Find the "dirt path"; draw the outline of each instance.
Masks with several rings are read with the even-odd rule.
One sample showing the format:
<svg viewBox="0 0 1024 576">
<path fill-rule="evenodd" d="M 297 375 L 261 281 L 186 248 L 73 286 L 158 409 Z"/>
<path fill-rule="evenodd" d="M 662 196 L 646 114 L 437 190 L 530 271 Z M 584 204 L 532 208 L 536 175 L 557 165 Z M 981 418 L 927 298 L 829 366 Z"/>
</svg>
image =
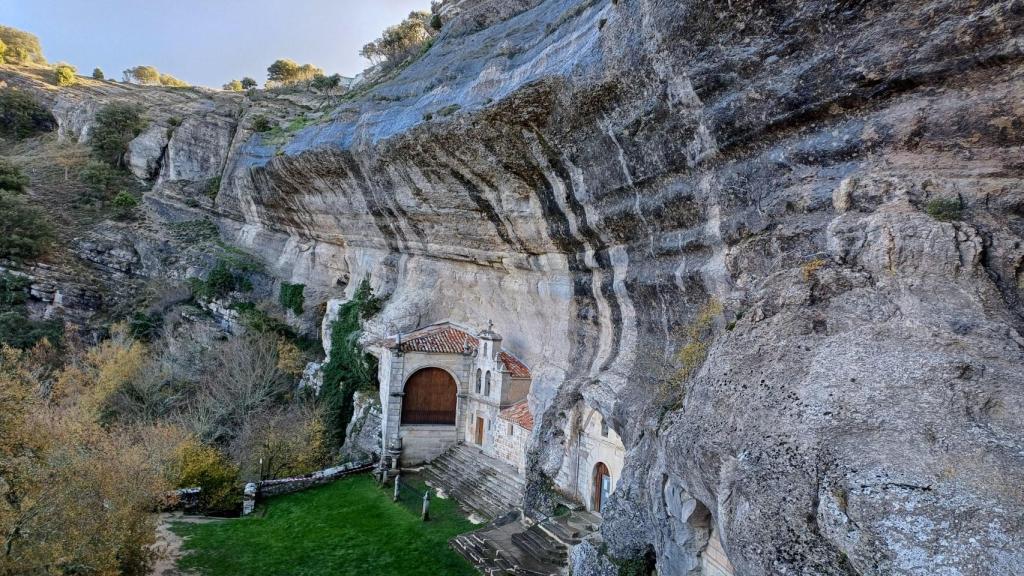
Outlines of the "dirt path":
<svg viewBox="0 0 1024 576">
<path fill-rule="evenodd" d="M 182 555 L 182 549 L 183 539 L 170 529 L 171 522 L 186 522 L 199 523 L 214 522 L 219 520 L 208 518 L 200 518 L 184 516 L 180 513 L 162 513 L 159 518 L 156 534 L 156 541 L 150 548 L 158 555 L 148 576 L 196 576 L 191 572 L 186 572 L 178 569 L 177 564 Z"/>
</svg>

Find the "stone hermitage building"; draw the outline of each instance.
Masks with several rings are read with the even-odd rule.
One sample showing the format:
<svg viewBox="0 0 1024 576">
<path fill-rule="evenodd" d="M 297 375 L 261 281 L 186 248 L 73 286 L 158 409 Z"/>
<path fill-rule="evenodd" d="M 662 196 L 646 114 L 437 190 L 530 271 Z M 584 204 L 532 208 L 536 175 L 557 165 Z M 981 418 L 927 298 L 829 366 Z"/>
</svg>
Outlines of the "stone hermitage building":
<svg viewBox="0 0 1024 576">
<path fill-rule="evenodd" d="M 528 400 L 532 379 L 530 369 L 514 355 L 502 347 L 502 337 L 490 327 L 475 334 L 471 329 L 448 320 L 387 338 L 381 343 L 379 369 L 380 397 L 383 413 L 381 430 L 384 453 L 398 454 L 402 467 L 431 461 L 457 445 L 473 446 L 484 455 L 507 464 L 522 478 L 525 471 L 526 454 L 534 423 Z M 625 450 L 619 436 L 609 428 L 601 414 L 592 408 L 579 406 L 570 425 L 565 463 L 556 480 L 557 488 L 566 496 L 578 501 L 589 511 L 600 512 L 621 474 Z"/>
</svg>

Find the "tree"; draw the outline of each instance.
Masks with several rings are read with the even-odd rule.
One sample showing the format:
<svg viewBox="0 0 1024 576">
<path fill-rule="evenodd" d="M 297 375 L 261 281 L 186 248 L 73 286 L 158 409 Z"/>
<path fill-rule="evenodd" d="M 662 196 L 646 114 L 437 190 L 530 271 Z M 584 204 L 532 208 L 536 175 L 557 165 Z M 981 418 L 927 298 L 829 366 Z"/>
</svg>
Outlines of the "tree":
<svg viewBox="0 0 1024 576">
<path fill-rule="evenodd" d="M 147 573 L 152 556 L 148 546 L 154 541 L 155 520 L 151 512 L 159 495 L 168 488 L 162 469 L 163 456 L 172 450 L 159 448 L 160 435 L 126 430 L 106 431 L 79 409 L 73 397 L 57 403 L 49 393 L 49 376 L 40 366 L 45 366 L 53 348 L 42 342 L 30 351 L 20 351 L 5 347 L 0 350 L 0 476 L 3 480 L 3 496 L 0 500 L 0 574 L 117 574 L 139 576 Z"/>
<path fill-rule="evenodd" d="M 257 87 L 257 82 L 250 77 L 244 77 L 241 81 L 242 89 L 248 90 Z"/>
<path fill-rule="evenodd" d="M 238 92 L 243 90 L 243 86 L 242 82 L 236 79 L 234 79 L 223 85 L 223 89 L 227 91 L 231 91 Z"/>
<path fill-rule="evenodd" d="M 341 75 L 336 73 L 330 76 L 319 75 L 314 78 L 311 84 L 313 88 L 326 94 L 330 94 L 340 86 L 341 80 Z"/>
<path fill-rule="evenodd" d="M 97 80 L 105 80 L 105 75 L 103 71 L 99 67 L 95 67 L 92 73 L 92 78 L 96 79 Z"/>
<path fill-rule="evenodd" d="M 365 45 L 359 54 L 375 64 L 384 64 L 392 66 L 402 63 L 411 56 L 422 50 L 425 44 L 437 34 L 437 30 L 430 26 L 431 14 L 425 11 L 415 11 L 410 13 L 408 17 L 399 24 L 388 27 L 379 38 Z"/>
<path fill-rule="evenodd" d="M 33 63 L 42 64 L 46 63 L 38 37 L 33 34 L 14 28 L 0 25 L 0 41 L 6 46 L 3 55 L 8 62 L 14 64 Z"/>
<path fill-rule="evenodd" d="M 300 67 L 298 63 L 290 59 L 278 59 L 268 67 L 268 80 L 277 82 L 286 83 L 292 80 L 298 73 Z"/>
<path fill-rule="evenodd" d="M 274 82 L 286 85 L 304 81 L 310 81 L 319 75 L 323 75 L 323 70 L 310 64 L 299 65 L 296 61 L 288 59 L 279 59 L 268 67 L 268 80 Z"/>
<path fill-rule="evenodd" d="M 29 182 L 28 177 L 22 174 L 18 166 L 4 160 L 0 160 L 0 190 L 6 190 L 14 192 L 23 192 L 25 187 Z"/>
<path fill-rule="evenodd" d="M 56 120 L 49 111 L 37 102 L 29 93 L 16 90 L 12 88 L 0 89 L 0 135 L 21 139 L 37 133 L 55 130 L 57 126 Z"/>
<path fill-rule="evenodd" d="M 121 102 L 113 102 L 103 107 L 96 115 L 96 124 L 92 131 L 90 143 L 96 156 L 114 166 L 122 167 L 129 142 L 141 133 L 147 122 L 141 117 L 141 110 L 138 106 Z"/>
<path fill-rule="evenodd" d="M 76 83 L 77 79 L 76 74 L 77 71 L 75 67 L 65 63 L 59 63 L 55 68 L 55 77 L 56 83 L 60 86 L 70 86 Z"/>
<path fill-rule="evenodd" d="M 0 258 L 9 258 L 15 260 L 32 260 L 44 254 L 50 247 L 55 239 L 53 229 L 48 216 L 40 209 L 29 204 L 24 197 L 12 192 L 0 191 Z"/>
<path fill-rule="evenodd" d="M 145 85 L 156 85 L 160 84 L 160 73 L 154 66 L 136 66 L 123 71 L 123 77 L 125 82 L 133 82 Z"/>
</svg>

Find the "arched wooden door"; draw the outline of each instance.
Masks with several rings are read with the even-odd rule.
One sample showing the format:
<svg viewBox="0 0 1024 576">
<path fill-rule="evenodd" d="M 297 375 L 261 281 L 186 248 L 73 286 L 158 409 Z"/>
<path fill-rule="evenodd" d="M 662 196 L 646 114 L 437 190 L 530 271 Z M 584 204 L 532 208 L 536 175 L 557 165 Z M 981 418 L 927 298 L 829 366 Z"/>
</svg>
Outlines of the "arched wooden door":
<svg viewBox="0 0 1024 576">
<path fill-rule="evenodd" d="M 403 424 L 455 425 L 457 394 L 457 386 L 451 375 L 439 368 L 423 368 L 414 373 L 405 384 L 401 422 Z"/>
<path fill-rule="evenodd" d="M 611 491 L 611 482 L 609 469 L 603 462 L 599 462 L 594 466 L 593 483 L 593 510 L 600 513 Z"/>
</svg>

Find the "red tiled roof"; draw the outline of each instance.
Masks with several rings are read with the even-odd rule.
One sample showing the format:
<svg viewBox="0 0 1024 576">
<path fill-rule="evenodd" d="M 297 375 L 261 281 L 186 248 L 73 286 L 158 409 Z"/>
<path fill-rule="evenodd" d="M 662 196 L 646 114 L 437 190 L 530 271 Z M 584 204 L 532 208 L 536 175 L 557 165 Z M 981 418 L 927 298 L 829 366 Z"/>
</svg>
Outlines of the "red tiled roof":
<svg viewBox="0 0 1024 576">
<path fill-rule="evenodd" d="M 429 327 L 401 337 L 401 352 L 408 352 L 449 353 L 456 354 L 466 352 L 471 353 L 475 352 L 478 346 L 478 339 L 467 332 L 449 323 Z M 526 365 L 509 353 L 502 351 L 499 356 L 506 369 L 512 377 L 521 378 L 531 378 L 530 372 Z M 389 348 L 395 348 L 398 344 L 398 338 L 389 338 L 384 344 Z"/>
<path fill-rule="evenodd" d="M 532 430 L 534 423 L 533 415 L 529 408 L 527 400 L 523 400 L 514 405 L 500 411 L 498 417 L 516 424 L 528 430 Z"/>
<path fill-rule="evenodd" d="M 515 378 L 528 378 L 531 376 L 528 368 L 520 361 L 509 353 L 502 351 L 499 356 L 507 371 Z"/>
</svg>

